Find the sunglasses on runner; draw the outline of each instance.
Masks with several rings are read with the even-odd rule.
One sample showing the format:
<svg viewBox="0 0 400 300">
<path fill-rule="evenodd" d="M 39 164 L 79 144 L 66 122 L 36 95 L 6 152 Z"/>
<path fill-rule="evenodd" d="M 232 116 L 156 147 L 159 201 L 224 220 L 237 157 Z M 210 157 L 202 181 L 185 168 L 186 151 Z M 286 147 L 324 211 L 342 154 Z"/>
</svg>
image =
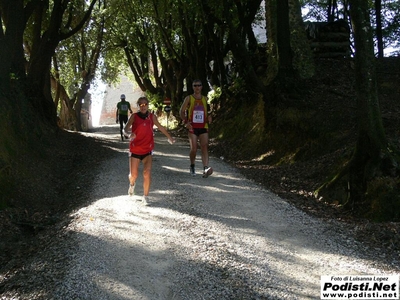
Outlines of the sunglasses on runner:
<svg viewBox="0 0 400 300">
<path fill-rule="evenodd" d="M 144 107 L 148 105 L 148 103 L 140 103 L 139 105 L 140 107 Z"/>
<path fill-rule="evenodd" d="M 201 87 L 203 85 L 199 84 L 195 84 L 195 85 L 192 86 L 194 87 Z"/>
</svg>

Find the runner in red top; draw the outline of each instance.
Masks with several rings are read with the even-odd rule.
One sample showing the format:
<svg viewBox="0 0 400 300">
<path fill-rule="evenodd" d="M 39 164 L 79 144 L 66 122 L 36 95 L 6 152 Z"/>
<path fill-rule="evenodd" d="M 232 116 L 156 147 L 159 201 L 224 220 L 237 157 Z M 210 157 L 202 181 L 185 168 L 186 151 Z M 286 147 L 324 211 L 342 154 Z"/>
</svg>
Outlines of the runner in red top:
<svg viewBox="0 0 400 300">
<path fill-rule="evenodd" d="M 135 138 L 130 140 L 130 153 L 138 155 L 147 155 L 152 152 L 154 147 L 153 124 L 154 126 L 153 118 L 151 113 L 147 112 L 143 114 L 139 111 L 133 116 L 134 120 L 132 124 L 131 131 Z M 141 104 L 144 108 L 143 104 Z"/>
<path fill-rule="evenodd" d="M 132 114 L 125 127 L 124 130 L 126 136 L 130 137 L 130 144 L 129 148 L 130 152 L 129 162 L 130 170 L 129 177 L 130 185 L 128 191 L 128 195 L 134 195 L 135 183 L 138 176 L 139 165 L 142 160 L 143 163 L 143 189 L 144 193 L 142 199 L 144 205 L 148 205 L 147 204 L 151 181 L 152 155 L 154 144 L 153 125 L 156 125 L 161 132 L 166 136 L 171 144 L 175 142 L 175 141 L 166 130 L 159 122 L 157 117 L 148 111 L 149 100 L 145 97 L 140 97 L 137 102 L 139 109 L 138 113 Z"/>
</svg>

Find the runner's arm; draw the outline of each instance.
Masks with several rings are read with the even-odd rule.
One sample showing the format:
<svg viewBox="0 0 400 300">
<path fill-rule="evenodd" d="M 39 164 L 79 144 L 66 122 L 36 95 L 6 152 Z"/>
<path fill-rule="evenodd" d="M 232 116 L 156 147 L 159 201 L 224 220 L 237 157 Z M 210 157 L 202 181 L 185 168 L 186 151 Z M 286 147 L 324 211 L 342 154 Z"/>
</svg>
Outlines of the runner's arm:
<svg viewBox="0 0 400 300">
<path fill-rule="evenodd" d="M 188 121 L 187 118 L 185 114 L 187 109 L 188 109 L 189 103 L 189 101 L 190 99 L 188 95 L 184 100 L 184 101 L 180 109 L 180 114 L 181 120 L 185 123 L 189 122 Z"/>
<path fill-rule="evenodd" d="M 154 125 L 156 125 L 159 130 L 168 138 L 168 140 L 171 144 L 174 143 L 175 143 L 175 139 L 173 139 L 166 129 L 160 124 L 156 115 L 152 114 L 151 114 L 152 116 Z"/>
</svg>

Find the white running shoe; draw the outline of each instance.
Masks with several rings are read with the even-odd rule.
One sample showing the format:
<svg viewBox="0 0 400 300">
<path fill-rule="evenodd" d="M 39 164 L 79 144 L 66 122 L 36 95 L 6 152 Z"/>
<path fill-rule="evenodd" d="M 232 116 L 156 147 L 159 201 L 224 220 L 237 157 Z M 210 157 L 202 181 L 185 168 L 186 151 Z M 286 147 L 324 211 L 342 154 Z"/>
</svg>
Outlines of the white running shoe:
<svg viewBox="0 0 400 300">
<path fill-rule="evenodd" d="M 142 204 L 146 206 L 148 205 L 148 196 L 143 195 L 142 200 Z"/>
<path fill-rule="evenodd" d="M 206 167 L 204 170 L 203 174 L 203 178 L 207 178 L 209 176 L 213 173 L 213 169 L 210 167 Z"/>
<path fill-rule="evenodd" d="M 130 185 L 128 190 L 128 194 L 131 196 L 134 195 L 135 185 Z"/>
</svg>

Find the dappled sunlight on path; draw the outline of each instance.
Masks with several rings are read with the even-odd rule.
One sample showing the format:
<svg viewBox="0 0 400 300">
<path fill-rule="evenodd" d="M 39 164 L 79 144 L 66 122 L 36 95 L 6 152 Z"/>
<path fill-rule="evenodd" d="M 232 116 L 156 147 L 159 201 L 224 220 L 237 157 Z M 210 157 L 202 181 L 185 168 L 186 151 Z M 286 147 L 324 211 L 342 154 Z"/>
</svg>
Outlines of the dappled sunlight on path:
<svg viewBox="0 0 400 300">
<path fill-rule="evenodd" d="M 139 200 L 143 192 L 141 174 L 137 180 L 136 195 L 128 197 L 128 158 L 124 153 L 129 145 L 125 142 L 114 141 L 115 155 L 103 163 L 91 196 L 91 204 L 76 212 L 70 230 L 75 232 L 78 250 L 67 280 L 68 284 L 89 286 L 92 299 L 146 299 L 318 299 L 320 291 L 320 276 L 332 274 L 381 274 L 385 272 L 369 251 L 346 235 L 343 230 L 337 231 L 337 227 L 322 222 L 299 211 L 275 195 L 241 176 L 236 170 L 220 160 L 211 157 L 210 164 L 215 170 L 212 176 L 204 178 L 199 174 L 194 177 L 189 175 L 188 147 L 183 141 L 170 146 L 165 139 L 156 135 L 157 142 L 153 160 L 152 184 L 149 203 L 146 207 Z M 196 165 L 201 166 L 199 157 Z"/>
</svg>

